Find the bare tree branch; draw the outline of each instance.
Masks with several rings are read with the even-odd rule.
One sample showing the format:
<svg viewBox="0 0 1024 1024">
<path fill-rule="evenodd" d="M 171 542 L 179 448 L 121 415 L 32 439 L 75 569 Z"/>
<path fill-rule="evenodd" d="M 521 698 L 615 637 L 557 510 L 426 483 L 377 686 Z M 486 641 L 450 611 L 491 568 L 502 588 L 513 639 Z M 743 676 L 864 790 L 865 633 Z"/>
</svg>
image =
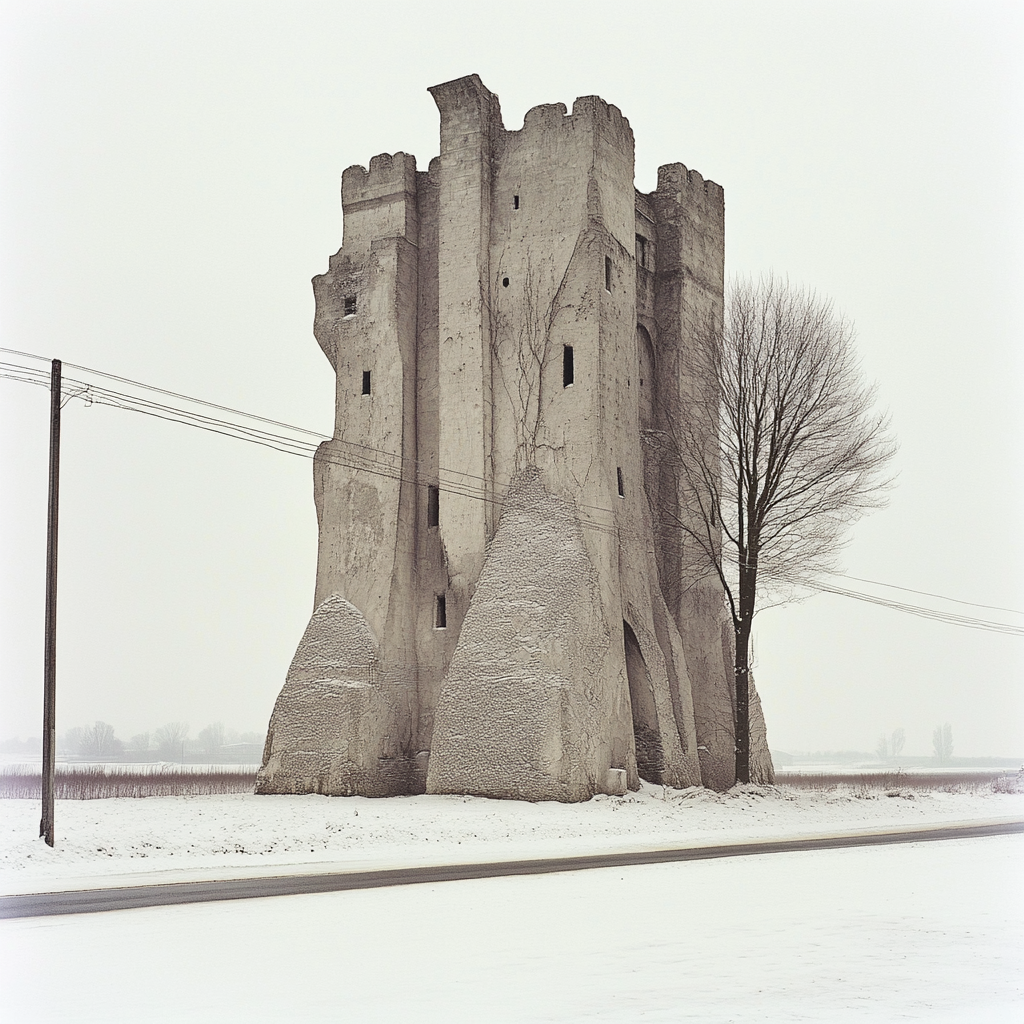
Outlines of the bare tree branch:
<svg viewBox="0 0 1024 1024">
<path fill-rule="evenodd" d="M 864 384 L 853 350 L 854 328 L 825 298 L 768 277 L 758 282 L 741 282 L 730 290 L 721 327 L 710 318 L 696 337 L 688 359 L 693 401 L 679 422 L 669 422 L 669 438 L 679 470 L 685 513 L 673 518 L 684 537 L 691 541 L 684 584 L 715 575 L 723 586 L 735 633 L 737 780 L 749 781 L 748 679 L 750 630 L 758 602 L 793 590 L 787 579 L 811 577 L 832 567 L 851 524 L 868 511 L 882 506 L 892 481 L 886 469 L 896 449 L 887 415 L 874 411 L 875 389 Z"/>
</svg>

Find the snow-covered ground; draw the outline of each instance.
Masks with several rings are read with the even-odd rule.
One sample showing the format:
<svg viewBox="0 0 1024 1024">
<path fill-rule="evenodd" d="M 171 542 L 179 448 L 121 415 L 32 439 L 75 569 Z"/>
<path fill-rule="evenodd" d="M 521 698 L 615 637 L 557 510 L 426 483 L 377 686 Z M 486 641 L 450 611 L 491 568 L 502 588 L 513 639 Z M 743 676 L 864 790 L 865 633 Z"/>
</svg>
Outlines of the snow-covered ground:
<svg viewBox="0 0 1024 1024">
<path fill-rule="evenodd" d="M 1006 1022 L 1024 1020 L 1024 835 L 456 882 L 0 922 L 0 1018 L 7 1024 L 35 1022 L 188 1022 L 220 1024 L 315 1022 L 488 1024 L 510 1022 L 838 1022 L 853 1021 Z M 6 892 L 356 867 L 557 855 L 657 845 L 700 845 L 772 837 L 1024 816 L 1024 794 L 904 792 L 899 796 L 845 787 L 829 792 L 749 787 L 724 794 L 645 787 L 641 793 L 573 805 L 503 802 L 461 797 L 358 798 L 218 796 L 57 802 L 57 847 L 51 851 L 36 838 L 39 809 L 34 801 L 0 801 L 0 867 Z"/>
<path fill-rule="evenodd" d="M 505 1024 L 509 1022 L 697 1022 L 701 1024 L 926 1021 L 932 1024 L 1007 1024 L 1024 1019 L 1024 892 L 1020 881 L 1024 836 L 1003 837 L 788 854 L 460 882 L 0 922 L 0 1018 L 7 1024 L 137 1024 L 288 1024 L 395 1024 Z"/>
<path fill-rule="evenodd" d="M 584 804 L 530 803 L 463 797 L 424 796 L 384 799 L 236 795 L 56 802 L 56 847 L 51 850 L 38 839 L 39 806 L 34 800 L 0 800 L 0 890 L 10 893 L 150 881 L 234 877 L 252 874 L 565 855 L 652 846 L 706 845 L 755 838 L 831 833 L 840 830 L 919 826 L 933 823 L 1024 816 L 1024 794 L 1001 794 L 984 787 L 968 794 L 910 790 L 888 797 L 883 790 L 842 787 L 828 792 L 751 786 L 720 794 L 700 789 L 677 791 L 646 785 L 641 792 L 620 798 L 600 796 Z"/>
</svg>

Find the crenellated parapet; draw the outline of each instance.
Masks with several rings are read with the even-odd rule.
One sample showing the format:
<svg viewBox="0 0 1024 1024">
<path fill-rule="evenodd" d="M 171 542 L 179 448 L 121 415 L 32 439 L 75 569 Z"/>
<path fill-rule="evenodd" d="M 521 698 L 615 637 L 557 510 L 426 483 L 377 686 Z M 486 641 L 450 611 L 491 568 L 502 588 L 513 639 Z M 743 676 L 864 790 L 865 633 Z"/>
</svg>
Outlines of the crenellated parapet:
<svg viewBox="0 0 1024 1024">
<path fill-rule="evenodd" d="M 679 203 L 706 202 L 710 208 L 724 209 L 724 191 L 720 185 L 709 179 L 705 179 L 698 171 L 689 169 L 683 163 L 673 163 L 660 166 L 658 170 L 657 187 L 656 192 L 660 197 L 673 198 Z"/>
<path fill-rule="evenodd" d="M 415 244 L 419 241 L 415 156 L 399 152 L 394 154 L 379 154 L 371 159 L 369 169 L 356 165 L 346 168 L 342 178 L 342 203 L 344 222 L 344 250 L 353 256 L 364 253 L 375 238 L 402 237 Z"/>
<path fill-rule="evenodd" d="M 659 271 L 665 274 L 685 273 L 697 280 L 703 290 L 720 296 L 723 292 L 725 212 L 724 192 L 721 186 L 679 163 L 660 166 L 658 172 L 658 188 L 649 195 L 665 244 Z"/>
</svg>

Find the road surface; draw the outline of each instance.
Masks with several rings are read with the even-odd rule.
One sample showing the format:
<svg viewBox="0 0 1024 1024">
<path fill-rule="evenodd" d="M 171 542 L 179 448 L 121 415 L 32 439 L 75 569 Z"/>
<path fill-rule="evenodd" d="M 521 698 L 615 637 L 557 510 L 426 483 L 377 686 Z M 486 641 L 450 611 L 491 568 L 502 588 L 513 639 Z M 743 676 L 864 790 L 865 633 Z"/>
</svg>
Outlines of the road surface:
<svg viewBox="0 0 1024 1024">
<path fill-rule="evenodd" d="M 300 874 L 254 878 L 197 881 L 0 896 L 0 919 L 88 913 L 190 903 L 245 899 L 484 878 L 562 872 L 731 857 L 983 837 L 1024 832 L 1024 820 L 1003 820 L 968 824 L 938 825 L 908 830 L 857 832 L 789 839 L 752 841 L 724 845 L 650 849 L 565 857 Z"/>
</svg>

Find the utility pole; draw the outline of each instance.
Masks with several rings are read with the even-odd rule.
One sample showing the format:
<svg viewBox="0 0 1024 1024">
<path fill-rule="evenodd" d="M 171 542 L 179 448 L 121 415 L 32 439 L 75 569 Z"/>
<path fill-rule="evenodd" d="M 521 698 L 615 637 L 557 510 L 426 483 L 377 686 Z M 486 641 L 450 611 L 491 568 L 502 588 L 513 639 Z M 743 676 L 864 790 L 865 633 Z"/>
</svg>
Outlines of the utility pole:
<svg viewBox="0 0 1024 1024">
<path fill-rule="evenodd" d="M 43 745 L 42 784 L 42 815 L 40 825 L 40 835 L 50 847 L 54 847 L 54 786 L 55 764 L 56 631 L 57 553 L 61 392 L 61 361 L 54 358 L 51 368 L 51 409 L 46 573 L 46 595 L 44 655 Z"/>
</svg>

